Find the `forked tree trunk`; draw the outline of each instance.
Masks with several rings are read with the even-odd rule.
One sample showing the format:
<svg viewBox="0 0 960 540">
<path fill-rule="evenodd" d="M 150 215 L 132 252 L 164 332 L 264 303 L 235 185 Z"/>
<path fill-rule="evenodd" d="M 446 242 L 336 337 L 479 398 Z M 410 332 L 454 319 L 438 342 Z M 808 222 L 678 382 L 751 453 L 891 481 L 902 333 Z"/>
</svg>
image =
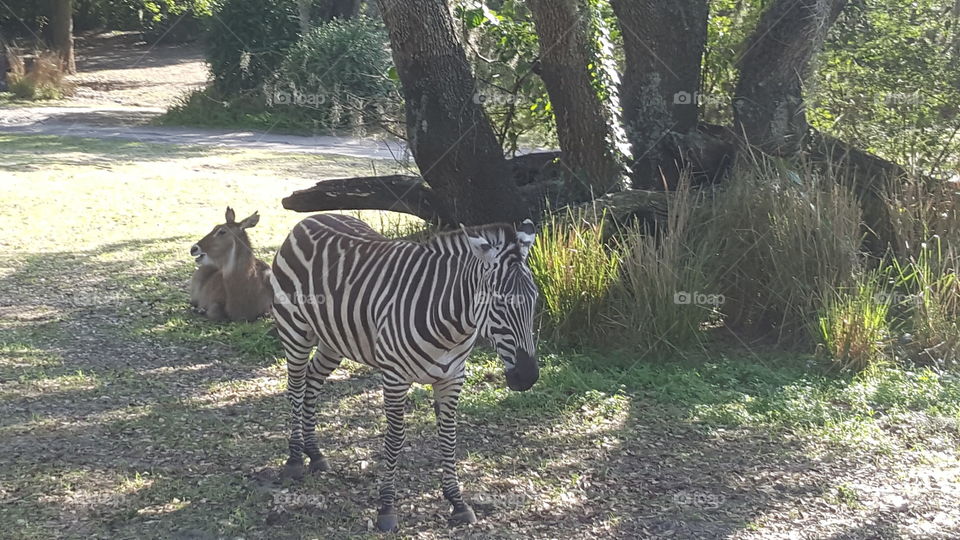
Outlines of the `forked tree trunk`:
<svg viewBox="0 0 960 540">
<path fill-rule="evenodd" d="M 562 160 L 567 167 L 567 188 L 575 198 L 584 200 L 619 190 L 621 186 L 622 168 L 614 148 L 610 124 L 594 87 L 589 66 L 596 56 L 592 54 L 586 22 L 578 8 L 578 0 L 528 0 L 528 6 L 532 13 L 539 39 L 540 75 L 548 91 L 555 118 L 558 138 L 563 154 Z"/>
<path fill-rule="evenodd" d="M 634 188 L 674 187 L 679 179 L 690 137 L 695 139 L 699 113 L 698 96 L 701 78 L 701 63 L 706 40 L 709 9 L 706 0 L 611 0 L 623 37 L 625 63 L 621 91 L 624 122 L 634 161 L 631 165 Z"/>
<path fill-rule="evenodd" d="M 520 196 L 488 118 L 475 97 L 476 85 L 463 48 L 456 35 L 450 11 L 444 0 L 377 0 L 390 36 L 394 61 L 405 98 L 407 135 L 414 158 L 422 175 L 432 190 L 443 217 L 467 224 L 479 224 L 500 221 L 515 222 L 527 217 L 528 211 Z"/>
<path fill-rule="evenodd" d="M 821 50 L 828 32 L 846 4 L 846 0 L 776 0 L 763 14 L 751 37 L 744 44 L 744 52 L 737 62 L 740 74 L 734 97 L 734 109 L 735 129 L 745 142 L 773 155 L 793 155 L 801 151 L 808 137 L 808 127 L 802 89 L 812 72 L 811 59 Z"/>
<path fill-rule="evenodd" d="M 76 68 L 74 52 L 72 5 L 72 0 L 52 0 L 51 33 L 54 49 L 61 60 L 64 69 L 71 74 L 76 73 Z"/>
</svg>

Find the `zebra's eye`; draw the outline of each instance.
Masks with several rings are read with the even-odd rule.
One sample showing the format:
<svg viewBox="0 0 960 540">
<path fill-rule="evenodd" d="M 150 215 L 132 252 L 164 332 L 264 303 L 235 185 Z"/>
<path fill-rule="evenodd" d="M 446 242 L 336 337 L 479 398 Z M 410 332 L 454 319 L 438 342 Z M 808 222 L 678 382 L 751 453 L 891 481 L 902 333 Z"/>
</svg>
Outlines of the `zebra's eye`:
<svg viewBox="0 0 960 540">
<path fill-rule="evenodd" d="M 222 228 L 218 230 L 216 234 L 218 236 L 225 234 L 226 234 L 226 230 Z"/>
</svg>

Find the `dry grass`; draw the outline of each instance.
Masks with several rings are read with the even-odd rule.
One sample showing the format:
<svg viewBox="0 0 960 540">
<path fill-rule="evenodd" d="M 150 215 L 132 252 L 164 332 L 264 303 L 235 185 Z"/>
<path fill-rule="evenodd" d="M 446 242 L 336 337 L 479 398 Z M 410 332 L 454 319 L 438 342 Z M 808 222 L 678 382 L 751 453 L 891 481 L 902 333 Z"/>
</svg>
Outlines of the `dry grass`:
<svg viewBox="0 0 960 540">
<path fill-rule="evenodd" d="M 29 100 L 47 100 L 60 99 L 73 93 L 74 85 L 67 80 L 67 75 L 62 62 L 57 55 L 51 52 L 44 51 L 35 54 L 29 67 L 23 57 L 13 54 L 9 54 L 10 71 L 7 76 L 9 89 L 17 98 Z"/>
</svg>

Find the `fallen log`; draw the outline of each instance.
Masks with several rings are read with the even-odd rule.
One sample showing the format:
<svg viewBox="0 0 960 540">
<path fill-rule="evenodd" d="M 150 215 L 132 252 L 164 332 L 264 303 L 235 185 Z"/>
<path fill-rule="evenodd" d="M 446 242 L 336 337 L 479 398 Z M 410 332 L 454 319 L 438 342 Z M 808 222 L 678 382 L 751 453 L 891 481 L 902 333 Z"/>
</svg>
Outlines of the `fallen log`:
<svg viewBox="0 0 960 540">
<path fill-rule="evenodd" d="M 420 176 L 404 175 L 388 175 L 382 176 L 341 178 L 321 181 L 312 187 L 296 191 L 282 200 L 283 208 L 300 212 L 307 212 L 337 210 L 385 210 L 410 214 L 432 223 L 444 221 L 442 213 L 434 200 L 432 191 Z"/>
</svg>

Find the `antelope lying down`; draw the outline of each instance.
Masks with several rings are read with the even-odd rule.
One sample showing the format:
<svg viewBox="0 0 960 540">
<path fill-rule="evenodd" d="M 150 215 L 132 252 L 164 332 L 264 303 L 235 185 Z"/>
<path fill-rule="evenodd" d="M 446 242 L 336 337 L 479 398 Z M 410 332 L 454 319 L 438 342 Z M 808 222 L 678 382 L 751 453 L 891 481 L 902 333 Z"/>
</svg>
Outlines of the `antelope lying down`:
<svg viewBox="0 0 960 540">
<path fill-rule="evenodd" d="M 225 213 L 226 223 L 217 226 L 197 243 L 191 247 L 190 253 L 199 265 L 192 278 L 190 286 L 190 304 L 213 321 L 251 321 L 269 313 L 273 298 L 270 282 L 270 269 L 268 265 L 254 256 L 249 238 L 245 230 L 254 227 L 260 219 L 257 212 L 237 223 L 234 210 L 228 207 Z"/>
</svg>

